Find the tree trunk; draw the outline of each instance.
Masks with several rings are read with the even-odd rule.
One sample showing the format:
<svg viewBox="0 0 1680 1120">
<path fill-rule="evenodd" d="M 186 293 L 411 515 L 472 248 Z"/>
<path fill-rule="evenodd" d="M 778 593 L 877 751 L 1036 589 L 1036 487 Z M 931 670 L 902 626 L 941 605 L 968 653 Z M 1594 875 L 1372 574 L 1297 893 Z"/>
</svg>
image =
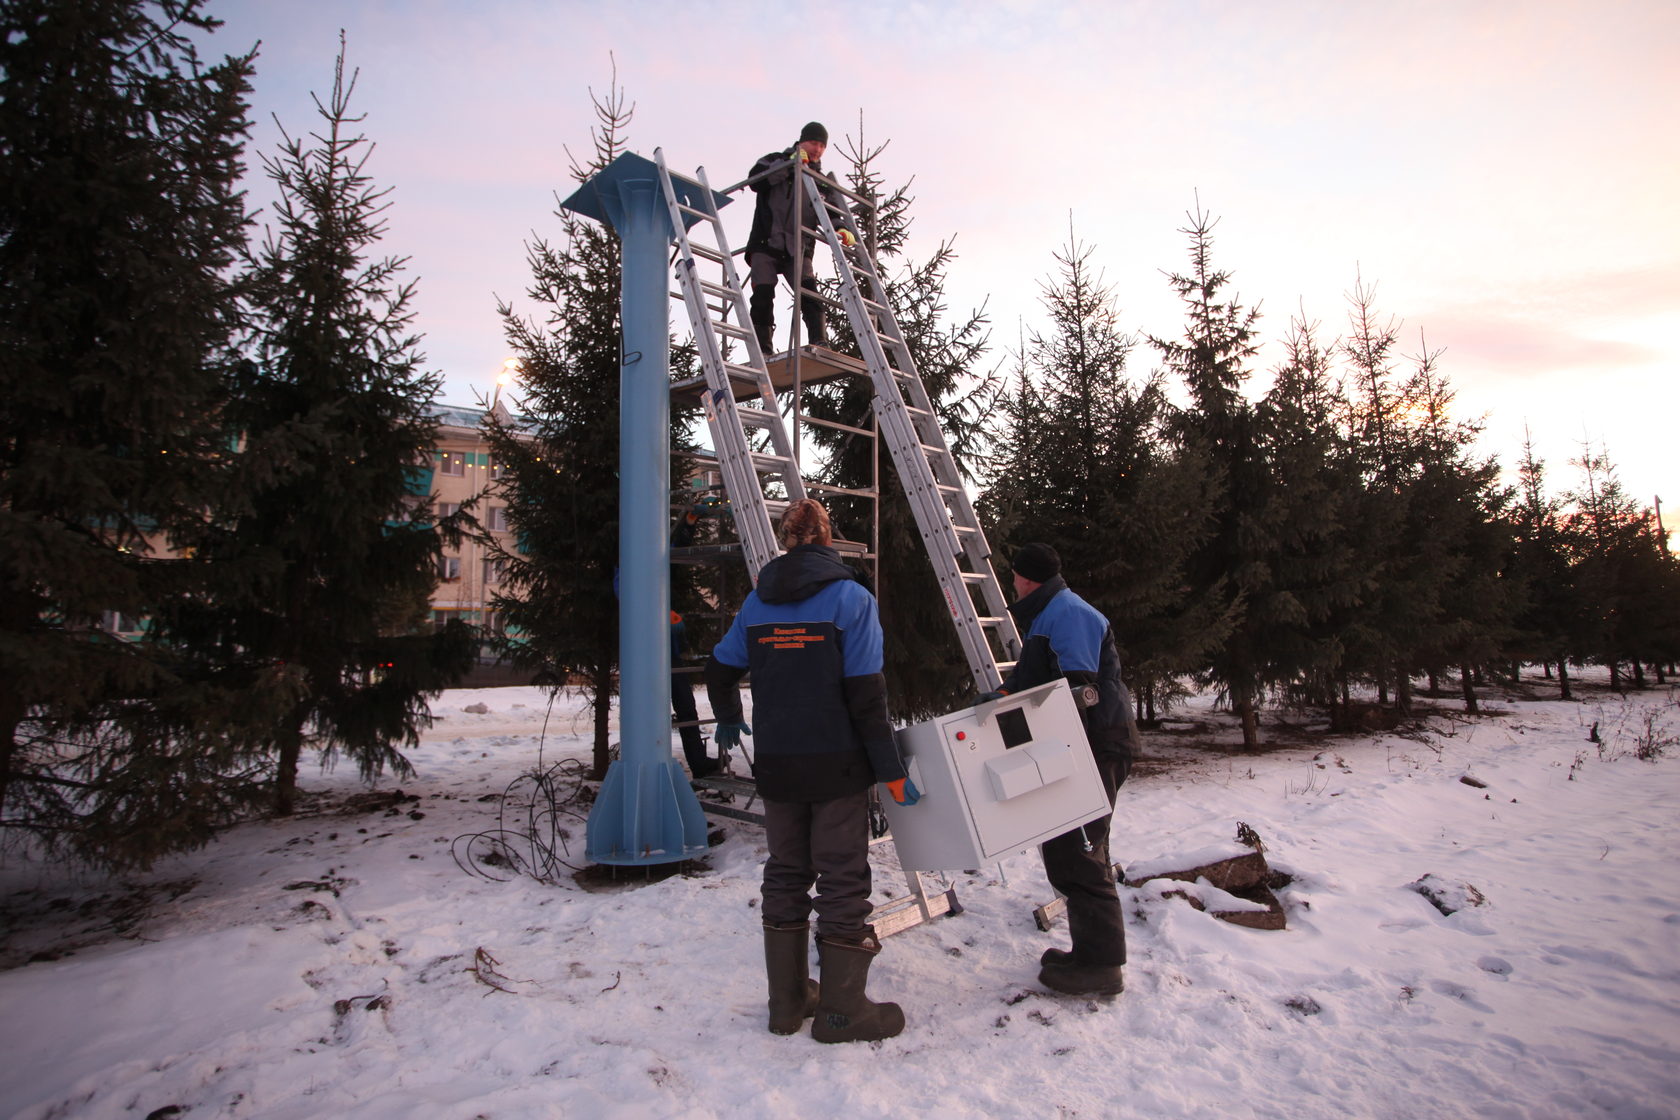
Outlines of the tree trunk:
<svg viewBox="0 0 1680 1120">
<path fill-rule="evenodd" d="M 285 817 L 293 814 L 296 807 L 297 782 L 302 746 L 302 717 L 295 719 L 289 718 L 286 724 L 279 729 L 276 738 L 278 754 L 275 784 L 274 812 L 276 816 Z"/>
<path fill-rule="evenodd" d="M 1396 692 L 1396 707 L 1401 713 L 1410 714 L 1413 709 L 1413 694 L 1412 683 L 1409 670 L 1405 668 L 1400 668 L 1397 673 Z"/>
<path fill-rule="evenodd" d="M 1465 710 L 1467 714 L 1479 714 L 1479 709 L 1475 691 L 1471 666 L 1465 664 L 1460 666 L 1462 692 L 1465 704 Z"/>
<path fill-rule="evenodd" d="M 1250 751 L 1258 749 L 1258 718 L 1256 705 L 1251 697 L 1239 702 L 1236 706 L 1242 729 L 1244 749 Z"/>
<path fill-rule="evenodd" d="M 591 683 L 594 723 L 594 739 L 592 780 L 601 781 L 605 779 L 610 763 L 610 743 L 609 726 L 612 691 L 612 674 L 610 666 L 602 665 L 596 667 L 591 676 Z"/>
<path fill-rule="evenodd" d="M 1557 664 L 1558 668 L 1558 676 L 1560 683 L 1560 700 L 1572 700 L 1571 682 L 1568 673 L 1566 658 L 1560 658 Z"/>
<path fill-rule="evenodd" d="M 1542 661 L 1543 675 L 1543 679 L 1548 680 L 1552 680 L 1552 663 L 1549 661 Z"/>
</svg>

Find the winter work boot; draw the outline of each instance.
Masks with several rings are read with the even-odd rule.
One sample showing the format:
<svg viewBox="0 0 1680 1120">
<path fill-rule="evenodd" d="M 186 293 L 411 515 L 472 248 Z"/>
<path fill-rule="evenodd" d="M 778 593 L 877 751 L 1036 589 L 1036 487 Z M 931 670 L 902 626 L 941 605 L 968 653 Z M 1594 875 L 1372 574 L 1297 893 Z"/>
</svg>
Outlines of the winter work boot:
<svg viewBox="0 0 1680 1120">
<path fill-rule="evenodd" d="M 1075 962 L 1074 954 L 1068 950 L 1053 947 L 1045 950 L 1040 959 L 1041 966 L 1069 967 Z"/>
<path fill-rule="evenodd" d="M 809 952 L 808 923 L 779 925 L 765 923 L 763 929 L 769 997 L 769 1031 L 782 1035 L 792 1034 L 800 1030 L 805 1020 L 815 1013 L 819 998 L 819 985 L 808 976 Z"/>
<path fill-rule="evenodd" d="M 1073 961 L 1071 953 L 1067 954 L 1065 962 L 1051 959 L 1051 954 L 1062 952 L 1058 950 L 1048 950 L 1044 956 L 1038 980 L 1047 988 L 1069 995 L 1114 996 L 1124 991 L 1123 965 L 1082 965 Z"/>
<path fill-rule="evenodd" d="M 881 948 L 871 926 L 863 935 L 855 938 L 818 937 L 818 949 L 822 972 L 820 997 L 812 1026 L 812 1036 L 819 1042 L 871 1041 L 894 1037 L 904 1029 L 904 1015 L 897 1003 L 877 1003 L 868 999 L 865 992 L 870 964 Z"/>
</svg>

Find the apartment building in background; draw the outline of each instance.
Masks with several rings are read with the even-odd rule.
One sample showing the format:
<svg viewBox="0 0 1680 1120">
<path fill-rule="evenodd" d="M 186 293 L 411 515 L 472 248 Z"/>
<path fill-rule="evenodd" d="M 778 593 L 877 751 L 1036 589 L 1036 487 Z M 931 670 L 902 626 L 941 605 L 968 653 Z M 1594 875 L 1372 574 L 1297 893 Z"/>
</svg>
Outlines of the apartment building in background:
<svg viewBox="0 0 1680 1120">
<path fill-rule="evenodd" d="M 487 409 L 440 405 L 437 445 L 434 451 L 430 484 L 434 514 L 440 517 L 456 512 L 463 503 L 476 499 L 475 514 L 480 525 L 505 548 L 513 548 L 505 500 L 499 496 L 500 467 L 492 457 L 484 429 Z M 490 603 L 502 584 L 502 573 L 491 548 L 476 540 L 464 539 L 457 546 L 447 547 L 440 559 L 437 582 L 430 599 L 432 621 L 438 627 L 453 617 L 479 627 L 487 634 L 500 632 L 500 624 Z M 499 401 L 492 406 L 504 424 L 511 416 Z"/>
</svg>

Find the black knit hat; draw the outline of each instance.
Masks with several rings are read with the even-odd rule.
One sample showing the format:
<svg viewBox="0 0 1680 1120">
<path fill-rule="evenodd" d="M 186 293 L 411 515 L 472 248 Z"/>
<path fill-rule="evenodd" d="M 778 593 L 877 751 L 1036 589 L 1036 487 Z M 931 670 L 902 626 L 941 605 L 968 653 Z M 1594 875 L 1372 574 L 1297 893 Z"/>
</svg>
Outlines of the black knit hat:
<svg viewBox="0 0 1680 1120">
<path fill-rule="evenodd" d="M 829 139 L 827 129 L 821 123 L 813 121 L 806 124 L 799 135 L 799 142 L 814 141 L 827 145 Z"/>
<path fill-rule="evenodd" d="M 1021 548 L 1016 554 L 1011 565 L 1014 574 L 1036 583 L 1045 583 L 1061 572 L 1061 559 L 1051 546 L 1041 543 L 1031 543 Z"/>
</svg>

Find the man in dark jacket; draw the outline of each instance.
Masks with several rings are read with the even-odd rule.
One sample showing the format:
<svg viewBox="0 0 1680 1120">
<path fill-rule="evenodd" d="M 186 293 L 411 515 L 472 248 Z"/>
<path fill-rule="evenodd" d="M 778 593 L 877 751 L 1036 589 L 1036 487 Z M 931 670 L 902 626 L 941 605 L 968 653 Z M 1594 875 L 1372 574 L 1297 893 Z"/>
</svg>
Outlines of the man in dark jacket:
<svg viewBox="0 0 1680 1120">
<path fill-rule="evenodd" d="M 1049 545 L 1034 543 L 1021 548 L 1011 564 L 1017 601 L 1008 608 L 1024 638 L 1020 658 L 999 693 L 1018 692 L 1063 677 L 1070 681 L 1111 807 L 1138 747 L 1138 736 L 1112 630 L 1106 618 L 1067 587 L 1058 554 Z M 1055 990 L 1073 994 L 1118 994 L 1122 989 L 1126 952 L 1123 921 L 1108 844 L 1111 814 L 1040 845 L 1050 885 L 1066 897 L 1072 950 L 1048 949 L 1041 959 L 1040 983 Z"/>
<path fill-rule="evenodd" d="M 883 1039 L 901 1032 L 905 1019 L 897 1004 L 870 1002 L 863 993 L 871 960 L 881 950 L 871 918 L 868 819 L 870 786 L 881 781 L 902 805 L 918 799 L 892 735 L 882 671 L 882 634 L 874 598 L 832 548 L 829 518 L 822 504 L 808 498 L 790 505 L 780 528 L 788 552 L 770 561 L 707 665 L 706 675 L 719 745 L 732 748 L 747 731 L 737 685 L 750 670 L 757 746 L 753 769 L 764 806 L 769 853 L 763 873 L 762 902 L 771 1032 L 791 1034 L 814 1013 L 813 1036 L 824 1042 Z M 808 921 L 814 909 L 822 974 L 820 990 L 808 979 Z"/>
<path fill-rule="evenodd" d="M 822 173 L 820 160 L 826 149 L 829 134 L 820 122 L 805 124 L 798 142 L 788 149 L 763 156 L 754 164 L 748 177 L 757 196 L 752 227 L 746 249 L 751 285 L 750 314 L 762 352 L 767 356 L 774 352 L 775 292 L 778 277 L 785 277 L 792 288 L 814 294 L 817 290 L 812 258 L 815 246 L 814 238 L 806 236 L 800 249 L 800 229 L 817 226 L 817 215 L 804 187 L 796 163 L 831 181 L 833 177 Z M 808 343 L 826 346 L 827 336 L 822 303 L 812 295 L 801 295 L 799 302 Z M 794 274 L 796 256 L 800 265 L 797 280 Z"/>
</svg>

